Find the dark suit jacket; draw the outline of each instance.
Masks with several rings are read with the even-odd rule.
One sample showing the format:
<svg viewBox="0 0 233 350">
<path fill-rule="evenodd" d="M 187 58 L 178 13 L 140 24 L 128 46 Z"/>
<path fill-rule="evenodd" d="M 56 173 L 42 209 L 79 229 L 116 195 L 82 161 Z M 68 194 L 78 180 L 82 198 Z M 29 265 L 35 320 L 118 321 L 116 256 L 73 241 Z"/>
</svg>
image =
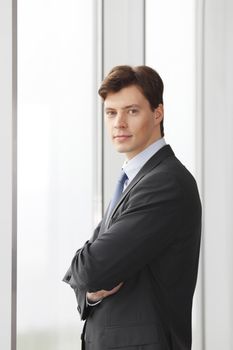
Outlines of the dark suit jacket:
<svg viewBox="0 0 233 350">
<path fill-rule="evenodd" d="M 194 178 L 175 156 L 170 146 L 166 145 L 155 154 L 143 167 L 126 189 L 107 222 L 105 222 L 105 216 L 95 231 L 93 236 L 76 254 L 64 279 L 74 288 L 78 302 L 78 308 L 82 319 L 86 319 L 85 344 L 87 350 L 123 349 L 134 350 L 139 349 L 152 350 L 191 350 L 191 320 L 192 302 L 197 276 L 201 231 L 201 205 L 197 187 Z M 110 290 L 121 282 L 125 282 L 120 290 L 115 294 L 104 299 L 99 305 L 92 307 L 85 307 L 85 295 L 87 291 L 94 292 L 102 289 Z"/>
</svg>

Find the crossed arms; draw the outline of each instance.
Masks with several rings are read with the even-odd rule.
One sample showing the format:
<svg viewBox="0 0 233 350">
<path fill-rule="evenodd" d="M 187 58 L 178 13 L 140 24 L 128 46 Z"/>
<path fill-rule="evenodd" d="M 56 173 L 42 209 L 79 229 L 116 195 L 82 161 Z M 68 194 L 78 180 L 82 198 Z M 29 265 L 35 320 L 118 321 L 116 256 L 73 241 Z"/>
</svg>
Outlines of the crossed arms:
<svg viewBox="0 0 233 350">
<path fill-rule="evenodd" d="M 90 240 L 77 252 L 72 262 L 71 267 L 72 275 L 79 289 L 87 292 L 88 299 L 94 302 L 100 299 L 105 298 L 117 292 L 122 287 L 122 281 L 125 281 L 144 267 L 157 257 L 159 253 L 174 241 L 182 216 L 183 196 L 179 185 L 173 176 L 165 172 L 152 175 L 150 181 L 141 181 L 136 190 L 132 189 L 129 196 L 124 200 L 122 213 L 114 218 L 111 226 L 102 234 L 96 237 L 94 241 Z"/>
</svg>

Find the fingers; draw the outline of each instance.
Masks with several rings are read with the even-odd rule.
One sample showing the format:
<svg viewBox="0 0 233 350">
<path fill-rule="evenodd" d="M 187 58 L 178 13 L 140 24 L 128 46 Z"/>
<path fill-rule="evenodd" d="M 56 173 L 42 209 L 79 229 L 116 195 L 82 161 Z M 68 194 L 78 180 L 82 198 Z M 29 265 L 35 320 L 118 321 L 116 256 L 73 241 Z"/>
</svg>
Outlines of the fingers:
<svg viewBox="0 0 233 350">
<path fill-rule="evenodd" d="M 105 298 L 118 292 L 121 287 L 122 287 L 123 283 L 124 282 L 121 282 L 115 287 L 111 290 L 109 291 L 105 290 L 101 290 L 96 292 L 87 292 L 87 299 L 93 302 L 95 302 L 101 299 Z"/>
<path fill-rule="evenodd" d="M 120 288 L 122 287 L 123 283 L 122 281 L 120 284 L 115 287 L 111 290 L 109 291 L 105 291 L 107 296 L 110 295 L 114 294 L 119 291 Z"/>
<path fill-rule="evenodd" d="M 102 290 L 100 291 L 99 291 L 92 293 L 87 292 L 87 296 L 86 294 L 88 300 L 92 302 L 95 302 L 99 300 L 104 298 L 104 292 L 106 291 Z"/>
</svg>

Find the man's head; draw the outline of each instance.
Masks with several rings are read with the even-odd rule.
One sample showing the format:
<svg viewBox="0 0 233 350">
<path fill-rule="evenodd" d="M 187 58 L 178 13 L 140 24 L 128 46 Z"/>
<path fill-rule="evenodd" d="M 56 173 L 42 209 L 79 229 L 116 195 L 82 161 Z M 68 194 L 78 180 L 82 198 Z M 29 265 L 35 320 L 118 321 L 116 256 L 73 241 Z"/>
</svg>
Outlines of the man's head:
<svg viewBox="0 0 233 350">
<path fill-rule="evenodd" d="M 158 139 L 164 135 L 163 126 L 163 83 L 158 73 L 151 68 L 146 66 L 130 67 L 132 66 L 118 66 L 113 68 L 103 82 L 99 90 L 99 94 L 104 101 L 104 107 L 107 125 L 115 145 L 118 151 L 125 153 L 128 158 L 133 157 Z"/>
</svg>

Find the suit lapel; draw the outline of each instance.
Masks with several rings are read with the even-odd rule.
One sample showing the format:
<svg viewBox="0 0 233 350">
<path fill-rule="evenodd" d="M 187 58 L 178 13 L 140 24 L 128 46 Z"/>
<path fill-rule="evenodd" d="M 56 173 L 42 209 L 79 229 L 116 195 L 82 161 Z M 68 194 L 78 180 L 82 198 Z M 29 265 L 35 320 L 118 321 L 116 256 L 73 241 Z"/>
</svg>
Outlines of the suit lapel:
<svg viewBox="0 0 233 350">
<path fill-rule="evenodd" d="M 99 233 L 98 237 L 99 236 L 105 231 L 105 230 L 107 226 L 107 221 L 108 223 L 107 218 L 107 214 L 109 209 L 110 203 L 109 204 L 107 208 L 104 213 L 103 220 L 102 218 L 102 222 Z"/>
<path fill-rule="evenodd" d="M 166 158 L 170 156 L 174 155 L 174 153 L 170 145 L 166 145 L 163 147 L 150 158 L 141 169 L 129 185 L 123 193 L 118 202 L 112 211 L 112 212 L 108 219 L 104 224 L 105 228 L 108 228 L 111 219 L 114 214 L 127 195 L 132 189 L 141 179 Z"/>
</svg>

